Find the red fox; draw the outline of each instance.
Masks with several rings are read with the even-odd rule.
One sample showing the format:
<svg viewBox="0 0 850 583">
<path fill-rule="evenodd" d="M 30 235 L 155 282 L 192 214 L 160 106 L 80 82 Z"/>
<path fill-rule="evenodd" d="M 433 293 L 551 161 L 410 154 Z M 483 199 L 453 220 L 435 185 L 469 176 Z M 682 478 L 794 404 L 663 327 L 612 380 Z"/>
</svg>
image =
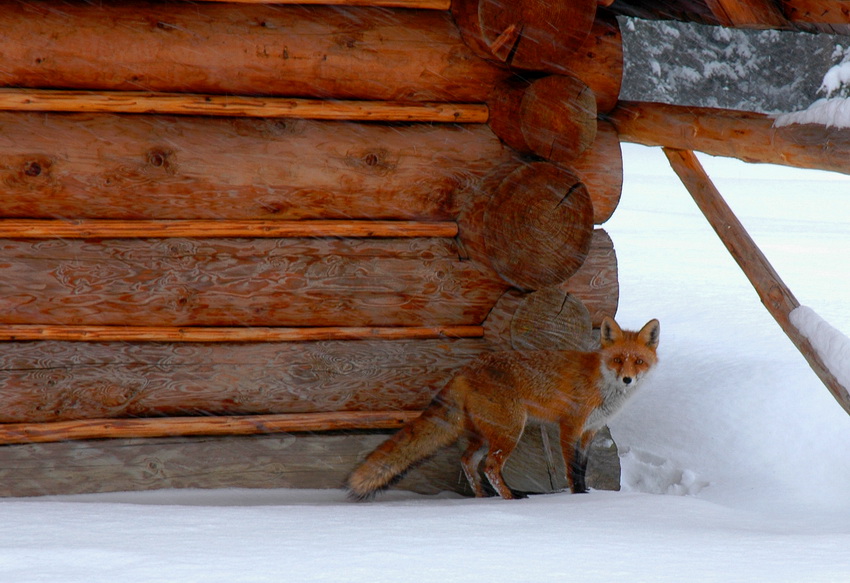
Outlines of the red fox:
<svg viewBox="0 0 850 583">
<path fill-rule="evenodd" d="M 586 492 L 585 474 L 588 447 L 597 430 L 619 411 L 657 361 L 656 349 L 659 343 L 660 327 L 658 320 L 652 319 L 639 332 L 623 331 L 613 319 L 605 317 L 601 326 L 601 347 L 593 352 L 534 350 L 485 353 L 463 368 L 436 396 L 420 417 L 410 422 L 372 452 L 346 481 L 351 499 L 365 500 L 386 487 L 411 466 L 465 435 L 469 441 L 461 462 L 463 471 L 476 497 L 486 496 L 478 470 L 485 456 L 484 475 L 501 498 L 512 499 L 518 496 L 505 484 L 501 469 L 519 441 L 529 417 L 559 424 L 561 447 L 572 493 Z"/>
</svg>

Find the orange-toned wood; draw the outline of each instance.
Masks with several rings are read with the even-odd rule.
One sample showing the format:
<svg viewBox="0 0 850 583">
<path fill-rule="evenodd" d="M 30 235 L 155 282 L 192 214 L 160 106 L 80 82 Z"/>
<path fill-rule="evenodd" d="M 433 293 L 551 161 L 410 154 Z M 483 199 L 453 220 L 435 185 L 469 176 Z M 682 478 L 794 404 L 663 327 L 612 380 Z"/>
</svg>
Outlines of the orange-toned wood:
<svg viewBox="0 0 850 583">
<path fill-rule="evenodd" d="M 593 207 L 586 188 L 574 174 L 557 165 L 545 162 L 533 162 L 514 167 L 499 168 L 490 179 L 484 181 L 482 189 L 470 196 L 470 202 L 459 219 L 460 237 L 466 251 L 479 262 L 490 265 L 506 281 L 523 290 L 533 290 L 561 283 L 575 273 L 587 257 L 593 230 Z"/>
<path fill-rule="evenodd" d="M 577 298 L 557 287 L 548 287 L 528 293 L 523 293 L 513 289 L 507 291 L 496 304 L 484 324 L 485 336 L 488 340 L 496 345 L 498 350 L 549 349 L 547 350 L 590 350 L 591 338 L 591 321 L 587 310 Z"/>
<path fill-rule="evenodd" d="M 767 115 L 749 112 L 678 106 L 654 103 L 621 102 L 610 117 L 618 132 L 621 140 L 652 146 L 664 146 L 676 149 L 701 151 L 712 155 L 734 157 L 749 162 L 759 162 L 850 173 L 850 129 L 841 129 L 812 124 L 773 127 L 773 119 Z"/>
<path fill-rule="evenodd" d="M 496 88 L 488 102 L 490 109 L 489 126 L 507 144 L 520 152 L 531 153 L 559 163 L 569 163 L 587 149 L 594 141 L 597 129 L 597 116 L 595 96 L 583 82 L 572 77 L 553 75 L 530 82 L 518 77 L 512 79 Z"/>
<path fill-rule="evenodd" d="M 759 29 L 779 29 L 788 27 L 788 23 L 778 5 L 774 0 L 706 0 L 707 6 L 722 25 L 728 27 Z"/>
<path fill-rule="evenodd" d="M 483 102 L 493 85 L 505 77 L 506 72 L 476 56 L 464 43 L 448 11 L 358 7 L 176 2 L 167 4 L 145 0 L 96 4 L 82 2 L 62 3 L 54 0 L 32 3 L 4 0 L 0 4 L 0 52 L 4 60 L 0 72 L 0 86 L 67 89 L 150 91 L 404 101 Z"/>
<path fill-rule="evenodd" d="M 472 261 L 462 261 L 454 239 L 332 239 L 187 239 L 172 239 L 40 240 L 0 239 L 0 324 L 68 325 L 322 327 L 479 325 L 506 286 L 504 282 Z"/>
<path fill-rule="evenodd" d="M 334 100 L 208 95 L 122 91 L 103 92 L 26 89 L 0 89 L 0 111 L 70 112 L 77 113 L 126 113 L 278 118 L 292 118 L 325 120 L 413 122 L 487 123 L 488 109 L 485 104 L 463 103 L 434 103 Z"/>
<path fill-rule="evenodd" d="M 101 114 L 47 114 L 0 111 L 0 182 L 4 190 L 0 200 L 0 217 L 43 218 L 170 219 L 405 219 L 454 220 L 455 191 L 516 156 L 484 125 L 425 124 L 395 125 L 325 121 L 214 118 Z"/>
<path fill-rule="evenodd" d="M 586 39 L 591 29 L 597 6 L 597 0 L 572 0 L 568 2 L 549 2 L 538 0 L 513 0 L 509 6 L 498 0 L 453 0 L 451 10 L 465 40 L 482 58 L 491 59 L 516 69 L 555 72 L 560 72 L 562 64 L 568 62 Z"/>
<path fill-rule="evenodd" d="M 228 2 L 252 4 L 287 4 L 308 5 L 315 4 L 322 5 L 345 6 L 376 6 L 431 10 L 448 10 L 451 4 L 451 0 L 198 0 L 206 2 Z"/>
<path fill-rule="evenodd" d="M 0 422 L 46 422 L 63 420 L 163 416 L 264 414 L 388 410 L 420 410 L 427 406 L 432 397 L 458 369 L 492 346 L 483 338 L 438 338 L 434 339 L 376 339 L 287 342 L 177 343 L 145 342 L 73 342 L 51 341 L 3 343 L 0 353 Z"/>
<path fill-rule="evenodd" d="M 484 336 L 483 327 L 478 326 L 404 327 L 379 328 L 373 327 L 319 327 L 297 328 L 241 327 L 144 327 L 122 326 L 84 326 L 0 325 L 0 341 L 23 341 L 46 340 L 97 342 L 287 342 L 382 339 L 386 340 L 452 338 L 472 338 Z"/>
<path fill-rule="evenodd" d="M 850 414 L 850 393 L 827 367 L 811 344 L 790 321 L 790 313 L 800 305 L 789 288 L 784 283 L 724 200 L 703 169 L 693 152 L 665 148 L 665 153 L 672 166 L 713 228 L 752 284 L 764 305 L 805 358 L 811 367 L 845 411 Z"/>
<path fill-rule="evenodd" d="M 80 220 L 0 219 L 0 238 L 59 239 L 153 238 L 273 238 L 329 237 L 378 238 L 453 237 L 458 233 L 457 223 L 452 222 L 307 220 L 300 221 L 270 220 L 136 220 L 126 221 L 104 220 Z"/>
<path fill-rule="evenodd" d="M 622 153 L 619 138 L 616 130 L 610 122 L 599 120 L 597 124 L 596 138 L 591 147 L 568 165 L 586 186 L 593 204 L 595 224 L 602 224 L 610 218 L 617 207 L 621 196 L 623 180 L 623 168 Z"/>
<path fill-rule="evenodd" d="M 574 76 L 586 84 L 594 93 L 598 113 L 609 113 L 617 104 L 622 82 L 624 63 L 622 37 L 617 20 L 612 14 L 605 12 L 598 12 L 590 33 L 584 43 L 571 59 L 561 64 L 563 69 L 560 73 Z"/>
<path fill-rule="evenodd" d="M 617 313 L 619 298 L 618 264 L 614 244 L 611 238 L 605 230 L 597 228 L 593 232 L 590 248 L 586 260 L 578 270 L 565 282 L 559 286 L 564 291 L 573 295 L 580 300 L 589 311 L 593 326 L 598 328 L 606 316 L 614 317 Z"/>
<path fill-rule="evenodd" d="M 332 431 L 358 429 L 392 429 L 400 427 L 420 415 L 418 411 L 370 411 L 366 412 L 342 412 L 245 416 L 209 417 L 176 417 L 168 418 L 79 420 L 44 423 L 22 423 L 0 424 L 0 445 L 35 443 L 46 443 L 71 440 L 117 438 L 147 438 L 185 436 L 253 435 L 288 432 Z"/>
<path fill-rule="evenodd" d="M 846 0 L 781 0 L 783 11 L 789 20 L 800 23 L 850 24 L 850 1 Z"/>
</svg>

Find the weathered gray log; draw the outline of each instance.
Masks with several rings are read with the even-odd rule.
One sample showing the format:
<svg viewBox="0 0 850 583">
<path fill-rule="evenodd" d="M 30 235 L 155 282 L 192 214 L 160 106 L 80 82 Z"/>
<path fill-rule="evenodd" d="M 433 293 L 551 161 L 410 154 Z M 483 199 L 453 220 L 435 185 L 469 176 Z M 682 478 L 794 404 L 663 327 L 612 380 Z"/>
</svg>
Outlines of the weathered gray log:
<svg viewBox="0 0 850 583">
<path fill-rule="evenodd" d="M 503 282 L 471 261 L 461 261 L 453 239 L 140 239 L 94 241 L 80 240 L 33 241 L 0 239 L 0 324 L 61 324 L 167 326 L 427 326 L 446 324 L 480 324 L 505 287 Z"/>
<path fill-rule="evenodd" d="M 387 438 L 390 432 L 362 432 L 337 435 L 286 434 L 278 435 L 201 438 L 123 439 L 0 446 L 0 497 L 13 497 L 152 490 L 167 488 L 340 488 L 348 474 L 366 454 Z M 558 491 L 564 488 L 563 465 L 555 454 L 548 460 L 541 444 L 541 433 L 531 430 L 506 467 L 506 479 L 513 488 L 534 492 Z M 429 494 L 445 491 L 469 492 L 460 467 L 460 451 L 457 446 L 450 446 L 407 473 L 395 488 Z M 589 458 L 588 485 L 600 489 L 617 489 L 619 485 L 619 461 L 610 443 L 597 436 Z M 555 435 L 549 442 L 558 443 Z"/>
<path fill-rule="evenodd" d="M 0 422 L 11 423 L 170 415 L 229 415 L 384 410 L 422 410 L 456 370 L 491 347 L 484 339 L 471 339 L 327 341 L 312 342 L 232 344 L 152 343 L 9 342 L 0 346 Z"/>
</svg>

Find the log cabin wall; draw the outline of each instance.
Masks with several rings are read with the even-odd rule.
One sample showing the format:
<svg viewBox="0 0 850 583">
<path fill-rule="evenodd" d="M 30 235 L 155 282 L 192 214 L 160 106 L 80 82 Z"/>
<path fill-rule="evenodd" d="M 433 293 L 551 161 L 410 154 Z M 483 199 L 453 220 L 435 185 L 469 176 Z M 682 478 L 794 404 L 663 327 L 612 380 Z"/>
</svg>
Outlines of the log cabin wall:
<svg viewBox="0 0 850 583">
<path fill-rule="evenodd" d="M 337 487 L 359 458 L 424 406 L 455 370 L 485 350 L 587 346 L 603 315 L 616 313 L 618 290 L 614 244 L 600 227 L 616 208 L 622 181 L 619 141 L 612 125 L 598 117 L 616 106 L 623 57 L 616 21 L 590 1 L 570 2 L 544 17 L 530 0 L 508 17 L 490 1 L 456 0 L 451 7 L 402 2 L 404 8 L 201 2 L 0 0 L 0 185 L 0 496 L 171 487 Z M 564 487 L 550 428 L 531 430 L 508 472 L 515 488 L 545 491 Z M 455 453 L 450 450 L 411 474 L 401 486 L 425 492 L 464 488 Z M 542 33 L 551 18 L 564 33 L 554 41 Z M 616 461 L 616 451 L 602 441 L 596 457 Z M 604 472 L 596 478 L 597 487 L 618 487 Z"/>
</svg>

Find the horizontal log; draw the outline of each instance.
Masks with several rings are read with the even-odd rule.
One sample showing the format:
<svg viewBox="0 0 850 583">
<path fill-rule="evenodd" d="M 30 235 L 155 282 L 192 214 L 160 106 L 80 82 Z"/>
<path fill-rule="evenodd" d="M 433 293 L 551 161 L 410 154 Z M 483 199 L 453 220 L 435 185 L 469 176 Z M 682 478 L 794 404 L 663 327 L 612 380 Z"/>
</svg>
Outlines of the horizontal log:
<svg viewBox="0 0 850 583">
<path fill-rule="evenodd" d="M 797 28 L 810 32 L 823 32 L 831 34 L 850 34 L 850 8 L 845 0 L 782 0 L 781 3 L 784 14 Z"/>
<path fill-rule="evenodd" d="M 419 416 L 418 411 L 357 411 L 348 412 L 212 417 L 181 417 L 138 419 L 98 419 L 37 423 L 18 423 L 0 424 L 0 445 L 53 442 L 75 440 L 115 438 L 147 438 L 188 436 L 254 435 L 287 432 L 305 432 L 362 429 L 396 429 Z"/>
<path fill-rule="evenodd" d="M 378 326 L 479 325 L 506 285 L 496 275 L 461 257 L 453 239 L 176 239 L 62 239 L 40 240 L 0 239 L 0 324 L 178 326 Z"/>
<path fill-rule="evenodd" d="M 377 221 L 307 220 L 303 221 L 269 220 L 218 221 L 214 220 L 136 220 L 126 221 L 104 220 L 78 220 L 0 219 L 0 238 L 55 239 L 152 238 L 295 238 L 304 237 L 399 238 L 428 237 L 455 237 L 459 231 L 455 222 Z"/>
<path fill-rule="evenodd" d="M 751 29 L 786 29 L 793 28 L 783 17 L 777 6 L 780 3 L 773 0 L 685 0 L 669 2 L 656 2 L 649 0 L 615 0 L 609 8 L 617 14 L 652 20 L 676 20 L 718 26 Z"/>
<path fill-rule="evenodd" d="M 409 122 L 487 123 L 489 109 L 483 104 L 403 103 L 376 101 L 358 101 L 232 96 L 150 93 L 133 91 L 113 92 L 69 91 L 28 89 L 0 89 L 0 110 L 77 113 L 120 113 L 238 117 L 287 118 L 326 120 Z"/>
<path fill-rule="evenodd" d="M 283 342 L 382 339 L 386 340 L 450 338 L 471 338 L 484 336 L 482 326 L 401 327 L 386 328 L 362 327 L 319 327 L 305 328 L 233 327 L 229 328 L 213 327 L 142 327 L 120 326 L 49 326 L 27 325 L 0 325 L 0 341 L 60 340 L 64 341 L 109 342 L 121 341 L 134 342 Z"/>
<path fill-rule="evenodd" d="M 241 415 L 388 410 L 422 410 L 456 370 L 492 347 L 484 338 L 378 339 L 245 343 L 69 342 L 59 341 L 5 342 L 0 353 L 0 423 L 46 422 L 87 419 L 209 415 Z"/>
<path fill-rule="evenodd" d="M 32 3 L 4 0 L 0 4 L 0 52 L 3 56 L 0 86 L 43 88 L 145 91 L 401 101 L 483 102 L 490 90 L 507 72 L 479 58 L 466 46 L 448 12 L 358 7 L 176 2 L 167 4 L 145 0 L 103 4 L 44 2 Z"/>
<path fill-rule="evenodd" d="M 340 434 L 310 434 L 306 433 L 215 437 L 178 437 L 150 439 L 115 439 L 10 445 L 0 448 L 0 497 L 34 496 L 189 488 L 193 489 L 262 488 L 340 488 L 351 471 L 365 456 L 386 439 L 390 430 L 347 432 Z M 466 483 L 459 465 L 460 452 L 457 447 L 448 447 L 410 471 L 395 487 L 432 495 L 444 491 L 462 491 Z"/>
<path fill-rule="evenodd" d="M 749 112 L 678 106 L 655 103 L 621 102 L 611 115 L 610 119 L 616 127 L 621 140 L 651 146 L 660 146 L 683 150 L 697 150 L 711 155 L 733 157 L 749 162 L 768 163 L 833 171 L 848 174 L 850 170 L 850 130 L 811 124 L 792 125 L 783 127 L 774 127 L 773 119 L 767 115 Z"/>
<path fill-rule="evenodd" d="M 393 7 L 413 9 L 434 10 L 448 10 L 451 4 L 451 0 L 198 0 L 205 2 L 225 2 L 255 4 L 271 4 L 282 5 L 286 4 L 309 5 L 315 4 L 322 5 L 345 6 L 370 6 Z"/>
<path fill-rule="evenodd" d="M 3 186 L 0 217 L 39 218 L 166 219 L 402 219 L 453 220 L 456 216 L 455 192 L 516 156 L 484 125 L 394 125 L 298 120 L 239 119 L 99 114 L 47 114 L 0 111 L 0 182 Z"/>
</svg>

